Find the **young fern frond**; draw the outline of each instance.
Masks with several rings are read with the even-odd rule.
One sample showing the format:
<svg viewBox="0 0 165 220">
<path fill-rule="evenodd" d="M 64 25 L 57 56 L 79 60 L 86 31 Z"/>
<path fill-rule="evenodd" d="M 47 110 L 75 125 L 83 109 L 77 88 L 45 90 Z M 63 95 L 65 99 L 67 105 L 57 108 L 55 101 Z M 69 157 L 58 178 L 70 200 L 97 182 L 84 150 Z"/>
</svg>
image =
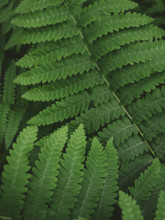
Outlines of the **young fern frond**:
<svg viewBox="0 0 165 220">
<path fill-rule="evenodd" d="M 8 114 L 8 121 L 6 126 L 5 137 L 5 144 L 7 150 L 11 145 L 14 138 L 18 130 L 18 128 L 25 112 L 23 108 L 19 107 L 15 107 L 17 108 L 11 109 L 10 110 Z"/>
<path fill-rule="evenodd" d="M 161 220 L 165 218 L 164 209 L 165 208 L 164 205 L 165 195 L 165 191 L 161 191 L 159 196 L 157 208 L 159 209 L 156 211 L 156 218 L 155 216 L 154 220 Z"/>
<path fill-rule="evenodd" d="M 80 125 L 78 129 L 72 134 L 67 147 L 66 151 L 63 155 L 61 162 L 60 171 L 59 169 L 60 173 L 58 176 L 58 185 L 53 196 L 52 202 L 50 206 L 50 210 L 48 213 L 48 219 L 59 219 L 57 220 L 69 219 L 70 213 L 71 208 L 73 208 L 77 199 L 76 197 L 78 196 L 80 191 L 81 187 L 80 185 L 83 179 L 83 177 L 82 179 L 84 173 L 83 171 L 84 167 L 83 163 L 85 159 L 85 153 L 86 141 L 85 132 L 83 126 L 84 125 Z"/>
<path fill-rule="evenodd" d="M 53 133 L 50 137 L 46 139 L 41 149 L 41 153 L 39 154 L 39 158 L 40 159 L 35 162 L 35 167 L 32 169 L 33 173 L 31 177 L 30 182 L 28 186 L 29 190 L 28 190 L 23 214 L 25 219 L 45 219 L 47 212 L 47 204 L 51 201 L 51 197 L 53 194 L 52 190 L 54 190 L 56 186 L 58 171 L 59 167 L 60 157 L 62 153 L 63 148 L 66 142 L 67 136 L 67 127 L 64 127 Z"/>
<path fill-rule="evenodd" d="M 122 210 L 122 212 L 123 220 L 143 220 L 143 218 L 141 214 L 141 212 L 137 204 L 136 205 L 136 201 L 132 199 L 132 197 L 125 193 L 121 191 L 119 191 L 119 203 L 120 207 Z"/>
<path fill-rule="evenodd" d="M 27 192 L 27 184 L 31 175 L 26 172 L 30 170 L 29 161 L 29 153 L 32 149 L 34 143 L 36 139 L 37 127 L 26 127 L 20 134 L 15 144 L 13 144 L 13 149 L 9 150 L 10 156 L 7 156 L 7 160 L 8 164 L 4 166 L 4 170 L 2 174 L 2 181 L 3 185 L 0 187 L 2 191 L 1 193 L 0 204 L 0 211 L 1 215 L 8 217 L 12 217 L 14 219 L 21 219 L 21 215 L 20 211 L 22 210 L 25 196 L 24 193 Z"/>
<path fill-rule="evenodd" d="M 107 168 L 107 174 L 105 178 L 102 191 L 99 202 L 97 207 L 93 218 L 97 220 L 101 220 L 102 219 L 107 220 L 112 216 L 113 208 L 114 210 L 113 206 L 116 201 L 115 200 L 117 196 L 118 187 L 117 185 L 118 171 L 119 167 L 118 162 L 118 157 L 117 152 L 113 145 L 113 139 L 111 138 L 107 143 L 106 147 L 105 148 L 105 152 L 107 156 L 108 167 Z"/>
<path fill-rule="evenodd" d="M 150 167 L 147 168 L 143 174 L 142 172 L 139 178 L 135 180 L 134 185 L 134 187 L 129 187 L 129 190 L 130 192 L 136 200 L 140 207 L 143 207 L 144 203 L 149 197 L 150 196 L 154 186 L 155 186 L 157 178 L 159 178 L 160 172 L 160 163 L 158 159 L 155 159 Z"/>
<path fill-rule="evenodd" d="M 86 168 L 84 168 L 84 173 L 82 185 L 82 188 L 78 197 L 78 200 L 73 210 L 73 216 L 76 217 L 83 217 L 87 219 L 90 219 L 91 214 L 93 214 L 98 202 L 103 188 L 104 180 L 107 174 L 106 170 L 107 168 L 107 157 L 105 151 L 104 151 L 102 146 L 96 138 L 94 138 L 92 142 L 92 145 L 87 158 L 86 164 Z"/>
</svg>

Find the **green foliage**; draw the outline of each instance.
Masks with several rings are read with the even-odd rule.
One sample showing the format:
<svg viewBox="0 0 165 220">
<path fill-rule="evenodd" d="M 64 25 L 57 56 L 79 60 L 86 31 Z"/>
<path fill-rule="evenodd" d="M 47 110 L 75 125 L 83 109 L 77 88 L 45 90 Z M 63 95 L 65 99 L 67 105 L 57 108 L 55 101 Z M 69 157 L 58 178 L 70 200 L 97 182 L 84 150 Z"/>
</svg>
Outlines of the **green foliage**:
<svg viewBox="0 0 165 220">
<path fill-rule="evenodd" d="M 160 0 L 150 0 L 139 1 L 140 5 L 131 0 L 58 0 L 54 1 L 46 0 L 0 0 L 0 35 L 1 39 L 0 52 L 0 174 L 0 200 L 2 204 L 0 215 L 17 219 L 104 219 L 121 219 L 123 214 L 123 219 L 142 219 L 151 220 L 156 217 L 161 218 L 163 208 L 158 200 L 162 200 L 163 195 L 159 193 L 165 189 L 165 170 L 164 166 L 165 158 L 165 113 L 164 109 L 165 81 L 165 45 L 164 41 L 165 31 L 160 27 L 164 27 L 164 2 Z M 33 143 L 36 136 L 35 126 L 38 126 L 38 139 L 33 148 L 28 148 L 28 153 L 21 160 L 19 152 L 10 153 L 13 146 L 26 144 L 22 135 L 28 130 L 33 137 L 27 141 Z M 18 167 L 18 182 L 14 182 L 13 176 Z M 23 167 L 19 176 L 18 164 L 22 161 Z M 15 145 L 16 137 L 19 133 L 18 141 L 21 137 L 21 142 Z M 4 167 L 10 167 L 11 175 L 7 174 L 8 168 Z M 7 201 L 11 194 L 11 203 Z M 4 174 L 7 179 L 8 183 L 4 181 Z M 127 193 L 132 193 L 133 200 Z M 141 208 L 141 214 L 136 204 Z M 117 201 L 119 192 L 119 206 Z"/>
<path fill-rule="evenodd" d="M 127 194 L 121 191 L 119 193 L 119 203 L 120 207 L 122 210 L 123 220 L 132 220 L 134 219 L 139 220 L 143 220 L 143 218 L 139 209 L 138 205 L 137 205 L 135 200 L 134 200 Z"/>
</svg>

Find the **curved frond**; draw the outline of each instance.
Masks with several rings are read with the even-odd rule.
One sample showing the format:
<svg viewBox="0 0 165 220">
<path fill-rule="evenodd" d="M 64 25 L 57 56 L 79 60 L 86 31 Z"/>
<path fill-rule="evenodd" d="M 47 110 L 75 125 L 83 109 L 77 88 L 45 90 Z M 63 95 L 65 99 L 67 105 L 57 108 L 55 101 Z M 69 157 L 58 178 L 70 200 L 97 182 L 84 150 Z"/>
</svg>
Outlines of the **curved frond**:
<svg viewBox="0 0 165 220">
<path fill-rule="evenodd" d="M 121 29 L 123 29 L 133 27 L 139 27 L 139 26 L 148 24 L 154 20 L 150 17 L 145 15 L 141 15 L 140 13 L 133 12 L 135 13 L 128 12 L 126 13 L 122 13 L 118 14 L 114 13 L 113 15 L 107 15 L 100 17 L 94 21 L 95 22 L 91 24 L 86 27 L 85 32 L 85 36 L 89 43 L 91 43 L 98 38 L 100 38 L 104 35 L 106 35 L 109 33 L 113 33 L 114 31 L 118 31 Z"/>
<path fill-rule="evenodd" d="M 23 0 L 19 5 L 16 10 L 16 13 L 21 14 L 27 14 L 25 13 L 33 12 L 47 8 L 51 6 L 57 6 L 61 4 L 62 4 L 63 0 L 58 0 L 54 1 L 50 0 Z"/>
<path fill-rule="evenodd" d="M 128 190 L 128 186 L 134 185 L 133 184 L 135 179 L 139 177 L 140 173 L 141 172 L 152 163 L 153 159 L 153 157 L 149 154 L 144 154 L 134 159 L 134 161 L 131 161 L 125 164 L 121 168 L 119 174 L 119 188 L 122 190 Z"/>
<path fill-rule="evenodd" d="M 130 192 L 136 200 L 138 204 L 142 207 L 144 203 L 149 197 L 150 196 L 154 186 L 155 186 L 157 178 L 159 177 L 160 173 L 160 163 L 158 159 L 155 159 L 150 167 L 147 168 L 144 172 L 145 173 L 141 173 L 139 178 L 135 180 L 134 185 L 134 187 L 129 187 L 129 190 Z"/>
<path fill-rule="evenodd" d="M 146 25 L 138 28 L 131 28 L 122 30 L 106 35 L 101 38 L 97 39 L 97 41 L 94 41 L 90 46 L 90 51 L 91 49 L 93 55 L 97 60 L 109 52 L 118 49 L 120 49 L 120 47 L 137 41 L 142 40 L 151 40 L 155 38 L 156 39 L 160 39 L 165 35 L 165 31 L 161 29 L 156 26 L 150 25 Z"/>
<path fill-rule="evenodd" d="M 118 162 L 118 157 L 117 152 L 113 145 L 113 139 L 111 138 L 107 143 L 105 150 L 107 157 L 108 166 L 107 169 L 107 175 L 105 178 L 104 185 L 103 183 L 103 188 L 98 205 L 95 212 L 93 219 L 102 220 L 102 219 L 107 220 L 112 216 L 113 208 L 114 210 L 113 206 L 116 201 L 118 187 L 117 185 L 118 171 L 119 167 Z"/>
<path fill-rule="evenodd" d="M 54 194 L 52 203 L 51 203 L 48 215 L 48 219 L 56 219 L 58 220 L 69 219 L 70 211 L 71 208 L 73 208 L 79 194 L 81 188 L 80 183 L 82 182 L 83 178 L 82 178 L 84 173 L 83 171 L 84 167 L 83 163 L 85 159 L 85 153 L 86 141 L 85 132 L 83 128 L 83 125 L 80 125 L 78 129 L 72 134 L 67 147 L 66 149 L 66 153 L 63 154 L 63 158 L 61 161 L 60 173 L 58 177 L 58 180 L 57 187 Z"/>
<path fill-rule="evenodd" d="M 127 107 L 134 121 L 138 124 L 142 121 L 145 120 L 149 119 L 149 118 L 158 113 L 161 113 L 164 109 L 165 111 L 165 86 L 162 86 L 159 90 L 159 88 L 155 90 L 151 93 L 146 95 L 146 96 L 141 99 L 139 99 L 131 105 Z"/>
<path fill-rule="evenodd" d="M 164 211 L 165 207 L 164 205 L 165 197 L 165 191 L 161 191 L 159 196 L 157 208 L 159 209 L 156 211 L 156 218 L 155 216 L 154 220 L 160 220 L 165 219 L 165 215 Z"/>
<path fill-rule="evenodd" d="M 28 162 L 29 152 L 32 150 L 34 142 L 36 139 L 37 128 L 35 127 L 26 127 L 20 134 L 15 144 L 13 144 L 13 149 L 10 150 L 10 156 L 7 157 L 7 160 L 8 164 L 4 166 L 4 170 L 2 174 L 2 181 L 3 185 L 1 187 L 2 193 L 1 191 L 0 206 L 0 211 L 1 215 L 8 217 L 12 217 L 14 219 L 21 219 L 20 212 L 23 207 L 25 195 L 24 194 L 27 190 L 27 186 L 28 180 L 31 175 L 26 172 L 29 171 L 30 167 L 28 166 L 29 160 Z"/>
<path fill-rule="evenodd" d="M 42 11 L 36 11 L 38 12 L 22 15 L 20 15 L 14 18 L 11 22 L 13 24 L 19 27 L 28 28 L 35 28 L 49 25 L 53 25 L 66 21 L 68 18 L 69 14 L 67 10 L 64 6 L 59 6 L 61 7 L 50 7 Z"/>
<path fill-rule="evenodd" d="M 8 116 L 8 120 L 5 133 L 5 145 L 7 149 L 11 146 L 13 140 L 18 130 L 18 128 L 23 117 L 24 111 L 24 109 L 17 107 L 13 109 L 10 109 Z"/>
<path fill-rule="evenodd" d="M 117 148 L 119 155 L 119 156 L 121 163 L 125 163 L 124 164 L 131 160 L 133 160 L 140 155 L 144 154 L 144 152 L 148 152 L 149 150 L 149 149 L 146 143 L 137 135 L 134 135 L 130 137 L 129 136 L 128 140 L 127 140 Z"/>
<path fill-rule="evenodd" d="M 47 212 L 47 204 L 51 201 L 51 197 L 53 194 L 52 190 L 54 190 L 56 186 L 58 171 L 59 167 L 60 157 L 62 153 L 63 148 L 66 142 L 67 136 L 67 127 L 64 127 L 54 132 L 50 137 L 46 139 L 42 148 L 41 149 L 41 153 L 39 153 L 39 158 L 40 159 L 35 162 L 35 167 L 32 168 L 33 173 L 30 180 L 31 180 L 28 186 L 28 190 L 23 214 L 25 220 L 34 219 L 32 220 L 41 219 L 45 219 Z"/>
<path fill-rule="evenodd" d="M 104 126 L 105 124 L 110 122 L 111 120 L 119 118 L 120 116 L 124 116 L 126 114 L 121 106 L 120 107 L 116 100 L 113 100 L 105 104 L 100 105 L 96 108 L 92 108 L 88 111 L 85 113 L 81 114 L 81 117 L 77 117 L 73 122 L 72 120 L 68 128 L 71 130 L 75 129 L 79 124 L 83 123 L 87 132 L 88 133 L 92 133 L 95 131 L 99 130 L 100 126 Z"/>
<path fill-rule="evenodd" d="M 36 87 L 33 89 L 29 90 L 21 96 L 29 100 L 42 101 L 46 101 L 55 100 L 61 98 L 67 97 L 70 95 L 72 95 L 89 88 L 99 84 L 103 84 L 104 82 L 104 80 L 102 76 L 95 70 L 93 71 L 88 72 L 90 73 L 80 75 L 72 76 L 70 79 L 70 77 L 64 80 L 64 79 L 57 81 L 54 83 L 47 85 L 40 86 Z"/>
<path fill-rule="evenodd" d="M 73 215 L 75 218 L 82 217 L 89 219 L 92 213 L 93 215 L 94 211 L 94 208 L 96 208 L 98 200 L 99 200 L 105 179 L 104 181 L 105 176 L 106 178 L 107 172 L 106 173 L 107 165 L 107 158 L 102 146 L 96 138 L 94 138 L 92 144 L 92 145 L 87 158 L 86 165 L 87 169 L 84 169 L 84 175 L 82 184 L 82 188 L 78 197 L 78 200 L 74 209 L 73 210 Z"/>
<path fill-rule="evenodd" d="M 81 53 L 81 54 L 85 53 L 85 51 L 86 49 L 84 44 L 83 43 L 82 39 L 76 36 L 68 39 L 63 39 L 56 42 L 56 44 L 54 44 L 53 40 L 52 42 L 48 42 L 44 44 L 42 43 L 40 44 L 36 47 L 30 49 L 29 52 L 17 62 L 16 65 L 23 67 L 30 67 L 35 66 L 49 62 L 53 62 L 57 60 L 58 61 L 62 59 L 63 58 L 68 57 L 73 54 L 77 54 Z"/>
<path fill-rule="evenodd" d="M 95 1 L 94 4 L 89 5 L 89 7 L 85 7 L 82 12 L 80 16 L 81 17 L 80 22 L 81 25 L 85 27 L 95 21 L 98 17 L 102 15 L 102 13 L 108 14 L 111 13 L 117 13 L 115 14 L 122 12 L 135 8 L 137 5 L 136 3 L 129 0 L 117 0 L 119 1 L 113 0 L 103 0 L 99 1 Z"/>
<path fill-rule="evenodd" d="M 34 124 L 38 126 L 52 124 L 59 121 L 64 121 L 62 120 L 67 119 L 85 111 L 86 109 L 87 111 L 90 101 L 90 97 L 87 92 L 83 92 L 77 95 L 69 97 L 60 101 L 56 102 L 56 104 L 51 105 L 53 106 L 48 107 L 32 118 L 28 121 L 28 124 Z"/>
<path fill-rule="evenodd" d="M 108 141 L 111 138 L 109 137 L 113 137 L 113 141 L 116 146 L 120 146 L 122 144 L 131 136 L 138 133 L 138 131 L 134 124 L 132 124 L 130 120 L 126 117 L 122 117 L 124 118 L 119 119 L 108 125 L 108 127 L 103 129 L 103 131 L 99 132 L 98 131 L 99 140 L 104 143 Z"/>
<path fill-rule="evenodd" d="M 26 72 L 18 76 L 14 81 L 15 83 L 23 85 L 27 85 L 34 84 L 42 82 L 42 83 L 54 81 L 62 79 L 66 79 L 69 75 L 69 77 L 74 76 L 72 75 L 82 74 L 86 71 L 92 70 L 96 68 L 95 67 L 94 62 L 90 60 L 89 56 L 86 54 L 82 55 L 72 56 L 71 57 L 60 60 L 62 61 L 52 63 L 48 63 L 35 67 L 29 71 Z"/>
<path fill-rule="evenodd" d="M 132 197 L 125 193 L 121 191 L 119 193 L 119 203 L 120 207 L 122 210 L 122 212 L 123 220 L 143 220 L 143 218 L 141 214 L 141 212 L 137 204 L 136 205 L 136 201 L 132 199 Z"/>
</svg>

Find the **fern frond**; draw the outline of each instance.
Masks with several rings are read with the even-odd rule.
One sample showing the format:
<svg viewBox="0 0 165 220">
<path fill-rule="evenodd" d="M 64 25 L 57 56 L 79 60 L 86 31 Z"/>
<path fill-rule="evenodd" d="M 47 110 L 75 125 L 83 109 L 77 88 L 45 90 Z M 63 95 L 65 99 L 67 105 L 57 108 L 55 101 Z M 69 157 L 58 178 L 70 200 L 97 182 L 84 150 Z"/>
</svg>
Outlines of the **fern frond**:
<svg viewBox="0 0 165 220">
<path fill-rule="evenodd" d="M 88 109 L 90 101 L 90 97 L 87 92 L 83 92 L 77 95 L 69 97 L 58 102 L 57 102 L 50 107 L 48 107 L 32 118 L 27 122 L 30 124 L 34 124 L 39 126 L 43 125 L 47 125 L 52 124 L 59 121 L 64 121 L 62 120 L 67 119 L 76 115 L 83 112 Z"/>
<path fill-rule="evenodd" d="M 131 84 L 137 81 L 139 81 L 145 78 L 146 77 L 154 77 L 155 72 L 157 72 L 157 74 L 165 70 L 165 65 L 163 61 L 163 59 L 164 55 L 162 54 L 156 53 L 158 54 L 153 55 L 151 60 L 144 63 L 140 63 L 136 64 L 133 66 L 127 66 L 121 69 L 118 69 L 111 73 L 110 78 L 111 76 L 111 81 L 112 87 L 114 90 L 119 89 L 119 88 L 124 86 L 127 84 L 131 83 Z M 160 79 L 161 79 L 161 77 L 157 78 Z M 133 75 L 132 73 L 133 70 Z"/>
<path fill-rule="evenodd" d="M 13 109 L 10 109 L 8 116 L 8 120 L 6 128 L 5 137 L 5 145 L 7 149 L 9 148 L 12 143 L 13 139 L 16 134 L 18 130 L 18 128 L 23 117 L 24 111 L 25 110 L 19 107 L 17 107 Z"/>
<path fill-rule="evenodd" d="M 5 135 L 6 127 L 7 119 L 10 108 L 10 105 L 8 104 L 4 104 L 0 103 L 0 128 L 1 126 L 0 133 L 0 143 L 2 143 L 4 135 Z"/>
<path fill-rule="evenodd" d="M 51 197 L 53 193 L 52 190 L 54 190 L 56 186 L 58 171 L 59 167 L 60 157 L 62 153 L 63 148 L 66 142 L 67 136 L 67 127 L 64 127 L 56 131 L 48 138 L 45 140 L 44 145 L 41 149 L 41 153 L 39 154 L 39 158 L 40 159 L 35 162 L 35 167 L 32 169 L 33 173 L 31 177 L 31 180 L 28 186 L 29 190 L 28 189 L 25 205 L 23 214 L 25 220 L 28 219 L 34 219 L 32 220 L 39 219 L 45 219 L 47 212 L 47 203 L 51 202 Z"/>
<path fill-rule="evenodd" d="M 140 206 L 141 207 L 142 207 L 144 203 L 149 197 L 150 196 L 154 186 L 155 186 L 157 178 L 159 177 L 160 173 L 160 163 L 158 159 L 155 159 L 150 167 L 149 167 L 142 173 L 141 174 L 139 178 L 135 180 L 134 185 L 134 187 L 129 187 L 129 190 L 132 195 L 133 195 L 137 202 Z"/>
<path fill-rule="evenodd" d="M 136 160 L 132 161 L 131 161 L 123 165 L 120 170 L 119 175 L 119 187 L 120 189 L 125 191 L 128 190 L 128 186 L 134 185 L 133 184 L 135 179 L 139 177 L 140 173 L 140 172 L 144 171 L 144 169 L 150 165 L 153 160 L 153 157 L 149 154 L 146 153 L 134 159 Z"/>
<path fill-rule="evenodd" d="M 160 84 L 164 84 L 165 80 L 165 71 L 164 71 L 160 73 L 156 73 L 151 76 L 141 80 L 133 84 L 129 84 L 122 88 L 117 92 L 117 94 L 121 101 L 124 105 L 129 104 L 131 104 L 135 98 L 140 98 L 141 95 L 145 92 L 151 92 L 151 91 L 156 89 L 156 85 L 157 86 Z"/>
<path fill-rule="evenodd" d="M 5 74 L 4 81 L 4 86 L 3 90 L 2 101 L 3 103 L 14 104 L 14 94 L 15 84 L 13 83 L 13 79 L 14 81 L 16 74 L 16 70 L 15 63 L 16 62 L 12 61 L 9 66 Z"/>
<path fill-rule="evenodd" d="M 165 112 L 163 111 L 162 113 L 152 116 L 153 117 L 147 120 L 148 121 L 144 121 L 140 124 L 139 128 L 140 127 L 143 133 L 145 138 L 146 138 L 146 140 L 150 141 L 154 138 L 155 138 L 157 134 L 164 133 L 165 131 L 165 126 L 164 122 L 165 118 Z"/>
<path fill-rule="evenodd" d="M 16 13 L 20 14 L 24 14 L 28 13 L 33 12 L 47 8 L 51 6 L 60 6 L 58 5 L 62 4 L 63 0 L 58 0 L 54 1 L 48 0 L 23 0 L 25 1 L 21 1 L 21 2 L 17 8 L 16 11 Z"/>
<path fill-rule="evenodd" d="M 26 29 L 24 30 L 17 28 L 17 31 L 13 33 L 13 35 L 5 46 L 5 50 L 17 44 L 32 44 L 49 41 L 55 41 L 59 40 L 63 38 L 65 39 L 70 38 L 74 36 L 77 36 L 79 33 L 78 29 L 74 26 L 72 22 L 68 21 L 66 21 L 61 24 L 57 24 L 52 26 L 49 26 L 31 29 Z"/>
<path fill-rule="evenodd" d="M 96 138 L 94 138 L 92 144 L 89 154 L 87 158 L 86 165 L 87 169 L 84 169 L 84 176 L 82 184 L 82 188 L 78 197 L 78 201 L 74 209 L 73 210 L 73 216 L 76 217 L 83 217 L 87 219 L 89 219 L 92 213 L 93 215 L 94 211 L 94 207 L 95 209 L 97 205 L 97 203 L 101 194 L 101 190 L 103 189 L 104 178 L 106 177 L 107 173 L 106 171 L 107 167 L 107 158 L 102 146 Z"/>
<path fill-rule="evenodd" d="M 52 203 L 51 203 L 48 215 L 48 219 L 59 219 L 57 220 L 69 219 L 70 211 L 70 209 L 74 207 L 75 202 L 77 201 L 77 197 L 79 193 L 81 188 L 80 183 L 81 183 L 83 179 L 82 177 L 84 173 L 83 172 L 84 167 L 83 163 L 85 159 L 85 153 L 86 141 L 85 132 L 83 128 L 83 125 L 80 125 L 78 129 L 72 134 L 68 144 L 66 151 L 67 152 L 63 154 L 63 158 L 61 161 L 60 173 L 58 177 L 58 185 L 56 189 L 54 194 Z"/>
<path fill-rule="evenodd" d="M 99 59 L 104 55 L 111 51 L 118 49 L 120 49 L 120 47 L 140 40 L 152 40 L 153 38 L 157 39 L 161 38 L 160 39 L 165 35 L 165 31 L 161 29 L 156 26 L 150 25 L 146 25 L 138 28 L 131 28 L 118 31 L 108 35 L 102 37 L 93 42 L 94 43 L 90 45 L 90 50 L 91 50 L 93 55 L 97 60 Z"/>
<path fill-rule="evenodd" d="M 113 141 L 116 146 L 120 146 L 119 145 L 124 143 L 128 138 L 134 134 L 137 134 L 138 132 L 138 130 L 136 128 L 127 117 L 124 117 L 108 125 L 108 127 L 103 129 L 103 131 L 99 132 L 98 131 L 99 140 L 104 143 L 108 141 L 111 138 L 109 137 L 113 137 Z"/>
<path fill-rule="evenodd" d="M 24 202 L 23 200 L 25 197 L 24 193 L 28 190 L 26 186 L 28 182 L 28 180 L 30 176 L 31 175 L 26 172 L 31 168 L 28 166 L 28 161 L 29 153 L 32 149 L 33 148 L 33 144 L 36 139 L 37 128 L 35 127 L 26 127 L 20 134 L 15 144 L 13 144 L 13 148 L 10 152 L 10 156 L 7 157 L 8 164 L 4 166 L 4 170 L 2 174 L 2 181 L 3 185 L 1 186 L 2 194 L 1 192 L 0 207 L 0 211 L 1 215 L 3 215 L 7 217 L 11 217 L 14 219 L 21 219 L 20 212 L 23 207 Z"/>
<path fill-rule="evenodd" d="M 82 12 L 80 16 L 81 17 L 80 22 L 80 26 L 81 24 L 84 28 L 85 27 L 95 21 L 98 17 L 102 15 L 102 13 L 108 14 L 111 13 L 118 13 L 123 12 L 134 8 L 138 5 L 134 2 L 129 1 L 131 0 L 120 0 L 116 1 L 114 0 L 110 0 L 104 1 L 106 0 L 102 0 L 100 1 L 95 1 L 94 4 L 89 5 L 89 7 L 85 7 Z"/>
<path fill-rule="evenodd" d="M 95 86 L 95 85 L 104 83 L 104 80 L 102 76 L 95 70 L 93 71 L 89 71 L 89 73 L 81 75 L 73 76 L 71 78 L 63 79 L 54 83 L 47 85 L 40 86 L 30 90 L 23 94 L 23 97 L 27 99 L 27 100 L 44 101 L 48 101 L 57 99 L 67 97 L 70 95 L 72 95 L 89 88 Z"/>
<path fill-rule="evenodd" d="M 11 22 L 13 24 L 17 26 L 17 27 L 30 28 L 35 28 L 50 25 L 54 25 L 58 23 L 64 22 L 64 21 L 68 20 L 69 13 L 65 7 L 61 5 L 60 7 L 51 7 L 44 10 L 33 13 L 22 15 L 20 15 L 14 18 Z"/>
<path fill-rule="evenodd" d="M 163 55 L 165 54 L 164 49 L 165 51 L 165 42 L 162 40 L 156 40 L 158 41 L 138 42 L 137 42 L 128 46 L 127 45 L 112 53 L 107 54 L 99 63 L 99 66 L 102 66 L 103 71 L 104 69 L 104 74 L 106 74 L 117 69 L 117 68 L 121 68 L 126 65 L 130 64 L 131 65 L 142 62 L 151 61 L 153 56 L 156 55 Z"/>
<path fill-rule="evenodd" d="M 161 191 L 159 196 L 157 208 L 159 209 L 156 211 L 156 218 L 155 216 L 154 220 L 160 220 L 165 219 L 165 215 L 164 210 L 165 206 L 164 208 L 165 193 L 165 191 Z"/>
<path fill-rule="evenodd" d="M 161 160 L 165 161 L 165 137 L 163 133 L 158 135 L 152 140 L 151 145 L 151 146 L 155 153 Z"/>
<path fill-rule="evenodd" d="M 100 17 L 93 23 L 87 26 L 84 31 L 85 32 L 85 36 L 88 42 L 91 43 L 97 39 L 97 38 L 101 38 L 103 35 L 107 35 L 109 33 L 113 33 L 114 31 L 118 31 L 121 29 L 123 29 L 133 27 L 137 27 L 148 24 L 153 20 L 151 17 L 134 12 L 135 13 L 128 12 L 127 13 L 123 13 L 111 15 L 107 15 Z"/>
<path fill-rule="evenodd" d="M 111 138 L 107 143 L 105 150 L 107 157 L 108 166 L 107 169 L 107 175 L 105 178 L 105 179 L 102 192 L 98 203 L 98 207 L 97 207 L 93 218 L 98 220 L 101 219 L 107 220 L 112 216 L 113 208 L 114 203 L 116 202 L 115 199 L 117 197 L 117 193 L 116 193 L 118 189 L 117 182 L 119 165 L 118 164 L 118 157 L 117 152 L 113 145 L 113 139 Z"/>
<path fill-rule="evenodd" d="M 149 150 L 148 146 L 147 145 L 139 136 L 140 135 L 135 135 L 130 137 L 129 136 L 128 140 L 119 146 L 118 150 L 119 156 L 121 163 L 126 163 L 130 160 L 133 160 L 140 155 L 144 154 L 144 152 L 148 152 Z"/>
<path fill-rule="evenodd" d="M 141 212 L 137 204 L 136 205 L 136 201 L 132 199 L 132 197 L 125 193 L 121 191 L 119 191 L 119 203 L 120 207 L 122 210 L 122 214 L 123 220 L 143 220 L 143 218 L 141 214 Z"/>
<path fill-rule="evenodd" d="M 96 108 L 92 108 L 88 111 L 85 113 L 81 114 L 81 117 L 77 117 L 74 121 L 71 121 L 69 128 L 70 130 L 74 130 L 79 124 L 83 123 L 87 132 L 88 133 L 92 133 L 95 131 L 99 130 L 100 126 L 104 126 L 105 124 L 110 122 L 110 121 L 118 118 L 125 115 L 125 113 L 122 107 L 120 106 L 119 105 L 116 100 L 112 100 L 105 104 L 100 105 Z"/>
<path fill-rule="evenodd" d="M 53 63 L 47 63 L 44 65 L 42 65 L 35 67 L 29 71 L 22 74 L 17 77 L 14 81 L 15 83 L 23 85 L 27 85 L 34 84 L 42 82 L 42 83 L 54 81 L 62 79 L 66 79 L 69 76 L 77 75 L 78 73 L 82 74 L 86 71 L 93 70 L 95 67 L 94 62 L 90 60 L 88 55 L 84 53 L 84 55 L 71 56 L 71 57 L 63 59 L 61 61 Z"/>
<path fill-rule="evenodd" d="M 53 62 L 57 60 L 58 61 L 62 59 L 63 58 L 68 57 L 73 54 L 77 54 L 81 53 L 81 54 L 85 53 L 85 46 L 83 43 L 81 38 L 77 37 L 73 37 L 68 39 L 63 39 L 59 41 L 55 42 L 57 43 L 55 45 L 54 42 L 48 42 L 44 44 L 40 44 L 36 47 L 35 48 L 31 48 L 27 54 L 19 60 L 16 64 L 21 67 L 30 67 L 35 66 L 49 62 Z"/>
<path fill-rule="evenodd" d="M 146 95 L 146 96 L 141 99 L 139 99 L 131 105 L 127 107 L 134 121 L 138 124 L 142 121 L 145 120 L 158 113 L 161 113 L 164 109 L 165 111 L 165 86 L 162 86 L 160 89 L 158 88 L 151 93 Z"/>
</svg>

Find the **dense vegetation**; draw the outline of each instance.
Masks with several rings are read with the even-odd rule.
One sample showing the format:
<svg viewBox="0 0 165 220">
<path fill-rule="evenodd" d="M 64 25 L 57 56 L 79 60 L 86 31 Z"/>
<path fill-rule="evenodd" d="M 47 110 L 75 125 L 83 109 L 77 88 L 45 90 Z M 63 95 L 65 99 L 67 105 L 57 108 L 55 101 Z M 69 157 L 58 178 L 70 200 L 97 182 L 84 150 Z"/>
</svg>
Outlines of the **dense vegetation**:
<svg viewBox="0 0 165 220">
<path fill-rule="evenodd" d="M 0 35 L 1 39 L 0 52 L 0 92 L 0 215 L 0 219 L 43 220 L 56 220 L 118 219 L 131 220 L 149 219 L 161 220 L 165 219 L 165 163 L 165 43 L 164 39 L 165 11 L 165 4 L 163 0 L 142 1 L 120 0 L 0 0 Z"/>
</svg>

